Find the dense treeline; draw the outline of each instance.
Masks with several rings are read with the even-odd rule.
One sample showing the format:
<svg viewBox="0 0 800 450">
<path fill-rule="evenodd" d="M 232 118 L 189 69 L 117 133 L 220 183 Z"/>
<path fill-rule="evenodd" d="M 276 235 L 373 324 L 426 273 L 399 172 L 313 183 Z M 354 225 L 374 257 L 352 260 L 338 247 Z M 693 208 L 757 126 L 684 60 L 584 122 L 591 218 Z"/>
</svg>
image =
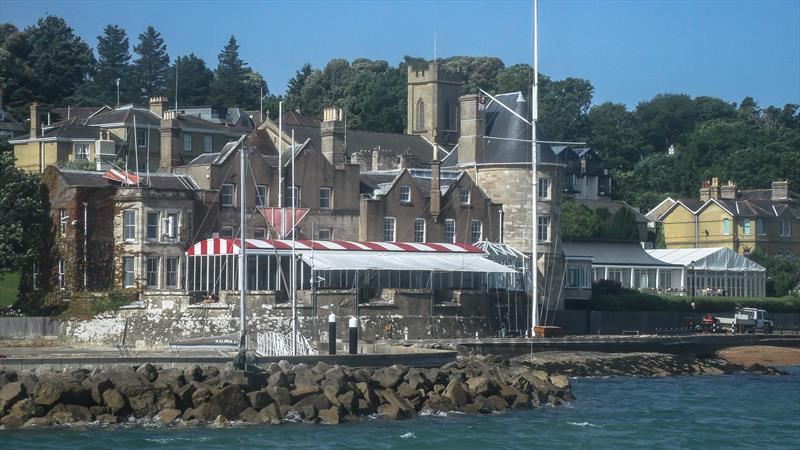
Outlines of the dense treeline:
<svg viewBox="0 0 800 450">
<path fill-rule="evenodd" d="M 407 56 L 394 67 L 385 61 L 332 59 L 321 69 L 305 63 L 289 82 L 284 96 L 271 95 L 263 78 L 239 57 L 239 45 L 233 35 L 219 54 L 215 70 L 193 53 L 170 60 L 164 40 L 152 26 L 145 29 L 132 44 L 123 28 L 109 24 L 97 39 L 96 54 L 60 17 L 48 16 L 22 31 L 11 24 L 0 24 L 0 86 L 11 111 L 24 118 L 27 105 L 33 98 L 48 106 L 116 104 L 116 80 L 120 80 L 120 103 L 145 103 L 149 95 L 166 95 L 174 101 L 176 71 L 179 80 L 178 101 L 181 105 L 239 106 L 248 109 L 258 109 L 260 91 L 266 95 L 264 108 L 275 118 L 278 101 L 285 100 L 285 108 L 320 116 L 324 106 L 335 105 L 346 109 L 349 128 L 403 133 L 406 121 L 406 68 L 427 65 L 427 60 Z M 716 177 L 735 180 L 740 188 L 764 188 L 777 179 L 788 179 L 794 187 L 800 185 L 800 113 L 796 104 L 761 108 L 750 96 L 737 105 L 712 97 L 692 97 L 682 94 L 660 94 L 630 110 L 625 105 L 612 103 L 592 105 L 593 87 L 589 80 L 574 78 L 555 80 L 539 74 L 540 125 L 546 139 L 586 142 L 599 153 L 601 161 L 614 177 L 614 195 L 646 211 L 666 196 L 696 196 L 701 180 Z M 497 57 L 453 57 L 438 60 L 448 69 L 464 76 L 464 93 L 476 92 L 480 88 L 492 93 L 521 91 L 528 95 L 532 79 L 532 68 L 524 64 L 507 66 Z M 671 146 L 675 155 L 667 154 Z"/>
</svg>

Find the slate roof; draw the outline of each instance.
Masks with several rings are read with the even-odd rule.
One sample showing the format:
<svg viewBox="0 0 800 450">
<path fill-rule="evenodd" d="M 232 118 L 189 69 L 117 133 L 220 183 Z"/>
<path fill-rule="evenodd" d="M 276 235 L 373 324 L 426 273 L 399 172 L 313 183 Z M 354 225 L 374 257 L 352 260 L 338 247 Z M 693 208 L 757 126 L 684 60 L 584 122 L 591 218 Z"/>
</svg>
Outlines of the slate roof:
<svg viewBox="0 0 800 450">
<path fill-rule="evenodd" d="M 629 209 L 634 214 L 636 222 L 645 223 L 649 220 L 640 211 L 623 201 L 619 200 L 614 200 L 606 198 L 599 198 L 597 199 L 574 199 L 575 202 L 586 206 L 594 210 L 602 208 L 608 209 L 610 213 L 613 213 L 620 209 L 625 208 Z"/>
<path fill-rule="evenodd" d="M 385 194 L 389 188 L 402 173 L 402 170 L 393 170 L 391 171 L 369 171 L 360 173 L 360 193 L 372 196 Z M 415 169 L 407 169 L 412 178 L 419 187 L 425 197 L 430 197 L 431 181 L 431 171 L 428 169 Z M 461 171 L 448 171 L 442 170 L 440 173 L 440 191 L 443 196 L 455 182 L 456 183 L 461 175 Z"/>
<path fill-rule="evenodd" d="M 117 183 L 103 177 L 104 172 L 57 168 L 53 167 L 53 170 L 57 171 L 62 178 L 65 184 L 76 187 L 110 187 L 121 186 Z M 191 177 L 187 175 L 183 175 L 162 173 L 150 173 L 149 177 L 143 174 L 138 174 L 143 178 L 139 186 L 145 189 L 148 180 L 151 188 L 157 189 L 190 191 L 199 189 Z"/>
<path fill-rule="evenodd" d="M 119 108 L 100 112 L 84 120 L 86 125 L 101 125 L 121 123 L 128 123 L 132 125 L 134 116 L 138 125 L 145 125 L 160 126 L 161 118 L 148 109 L 135 107 L 123 107 Z"/>
<path fill-rule="evenodd" d="M 581 241 L 564 241 L 562 244 L 562 249 L 566 258 L 580 258 L 591 257 L 593 265 L 645 266 L 658 266 L 675 267 L 675 265 L 666 263 L 651 256 L 643 249 L 639 243 L 601 242 Z"/>
</svg>

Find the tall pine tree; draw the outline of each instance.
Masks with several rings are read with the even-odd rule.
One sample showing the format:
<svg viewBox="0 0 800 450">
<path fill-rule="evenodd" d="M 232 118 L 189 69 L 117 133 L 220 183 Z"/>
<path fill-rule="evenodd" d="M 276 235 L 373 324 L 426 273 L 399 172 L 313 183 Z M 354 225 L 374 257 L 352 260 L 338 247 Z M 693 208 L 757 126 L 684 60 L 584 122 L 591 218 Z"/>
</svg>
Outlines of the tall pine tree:
<svg viewBox="0 0 800 450">
<path fill-rule="evenodd" d="M 218 56 L 219 63 L 215 73 L 215 78 L 212 87 L 211 100 L 214 106 L 228 107 L 237 106 L 244 108 L 257 108 L 259 103 L 259 93 L 261 87 L 264 95 L 268 94 L 268 88 L 260 74 L 250 69 L 247 65 L 239 56 L 239 46 L 235 38 L 231 36 L 228 43 Z"/>
<path fill-rule="evenodd" d="M 122 87 L 131 84 L 129 62 L 131 57 L 129 49 L 129 42 L 125 30 L 115 25 L 107 25 L 104 29 L 104 34 L 98 37 L 97 51 L 99 56 L 94 81 L 94 95 L 97 100 L 109 105 L 116 105 L 117 95 L 116 79 L 120 79 Z M 121 98 L 121 102 L 126 102 L 127 98 Z"/>
<path fill-rule="evenodd" d="M 144 103 L 149 96 L 164 95 L 167 89 L 167 78 L 170 60 L 162 37 L 151 25 L 139 36 L 139 44 L 135 46 L 134 50 L 139 56 L 134 64 L 136 80 L 134 84 L 136 88 L 137 100 Z"/>
<path fill-rule="evenodd" d="M 168 96 L 173 102 L 175 98 L 175 86 L 176 66 L 178 75 L 178 95 L 177 99 L 180 106 L 199 106 L 209 104 L 209 98 L 214 77 L 213 73 L 202 59 L 192 53 L 187 56 L 178 57 L 175 63 L 170 67 L 168 78 Z"/>
</svg>

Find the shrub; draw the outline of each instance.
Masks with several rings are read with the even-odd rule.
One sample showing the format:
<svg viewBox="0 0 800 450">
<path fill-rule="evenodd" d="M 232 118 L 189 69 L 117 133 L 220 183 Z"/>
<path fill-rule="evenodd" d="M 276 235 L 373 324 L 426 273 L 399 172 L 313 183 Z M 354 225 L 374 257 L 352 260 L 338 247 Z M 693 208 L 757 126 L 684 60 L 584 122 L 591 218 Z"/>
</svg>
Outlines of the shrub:
<svg viewBox="0 0 800 450">
<path fill-rule="evenodd" d="M 674 296 L 626 289 L 622 289 L 619 294 L 601 294 L 593 295 L 591 302 L 591 309 L 601 311 L 692 311 L 691 304 L 693 300 L 691 296 Z M 736 307 L 753 307 L 762 308 L 772 313 L 787 312 L 800 312 L 800 296 L 793 295 L 782 297 L 712 297 L 702 296 L 694 298 L 696 312 L 733 312 Z"/>
</svg>

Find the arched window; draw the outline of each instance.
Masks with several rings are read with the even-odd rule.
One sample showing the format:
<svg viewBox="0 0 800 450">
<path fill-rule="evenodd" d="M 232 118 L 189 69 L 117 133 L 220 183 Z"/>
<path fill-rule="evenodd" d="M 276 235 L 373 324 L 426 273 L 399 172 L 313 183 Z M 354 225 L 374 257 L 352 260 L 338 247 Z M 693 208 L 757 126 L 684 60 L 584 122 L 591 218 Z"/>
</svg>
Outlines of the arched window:
<svg viewBox="0 0 800 450">
<path fill-rule="evenodd" d="M 424 101 L 420 98 L 417 103 L 417 122 L 416 126 L 417 130 L 425 130 L 425 108 Z"/>
</svg>

